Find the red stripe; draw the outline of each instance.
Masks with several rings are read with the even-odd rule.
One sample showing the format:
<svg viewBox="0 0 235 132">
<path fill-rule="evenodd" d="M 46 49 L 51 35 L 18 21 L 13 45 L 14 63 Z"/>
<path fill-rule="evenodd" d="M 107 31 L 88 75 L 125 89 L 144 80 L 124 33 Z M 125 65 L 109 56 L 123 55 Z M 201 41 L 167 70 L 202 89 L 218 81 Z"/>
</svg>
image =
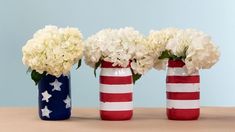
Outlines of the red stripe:
<svg viewBox="0 0 235 132">
<path fill-rule="evenodd" d="M 198 108 L 196 109 L 167 109 L 167 113 L 168 119 L 175 120 L 197 120 L 199 117 L 200 113 L 200 109 Z"/>
<path fill-rule="evenodd" d="M 196 100 L 200 99 L 200 92 L 167 92 L 167 99 L 178 100 Z"/>
<path fill-rule="evenodd" d="M 132 93 L 127 93 L 115 94 L 111 93 L 113 94 L 108 93 L 104 93 L 100 92 L 100 101 L 105 102 L 127 102 L 132 101 Z"/>
<path fill-rule="evenodd" d="M 182 67 L 186 64 L 181 60 L 169 60 L 168 63 L 168 67 Z"/>
<path fill-rule="evenodd" d="M 100 76 L 100 83 L 103 84 L 107 84 L 111 85 L 114 84 L 112 85 L 121 84 L 132 84 L 132 76 L 115 76 L 117 77 L 113 76 Z"/>
<path fill-rule="evenodd" d="M 124 68 L 124 67 L 117 65 L 115 66 L 114 67 L 112 62 L 102 61 L 101 66 L 101 68 Z M 127 67 L 126 68 L 130 67 L 130 62 Z"/>
<path fill-rule="evenodd" d="M 131 119 L 133 114 L 133 110 L 121 111 L 108 111 L 100 110 L 100 115 L 102 120 L 114 120 L 112 121 L 119 120 L 129 120 Z"/>
<path fill-rule="evenodd" d="M 166 83 L 199 83 L 200 82 L 200 78 L 199 75 L 194 75 L 196 76 L 167 76 L 166 81 Z"/>
</svg>

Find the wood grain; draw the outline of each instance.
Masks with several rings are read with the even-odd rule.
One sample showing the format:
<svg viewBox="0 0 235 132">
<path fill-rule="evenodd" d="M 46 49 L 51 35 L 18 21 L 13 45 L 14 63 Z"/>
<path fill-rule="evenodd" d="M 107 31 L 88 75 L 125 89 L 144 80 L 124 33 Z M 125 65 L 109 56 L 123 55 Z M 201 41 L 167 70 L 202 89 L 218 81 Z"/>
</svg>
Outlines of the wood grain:
<svg viewBox="0 0 235 132">
<path fill-rule="evenodd" d="M 128 121 L 103 121 L 99 119 L 99 113 L 98 109 L 93 109 L 77 108 L 73 109 L 72 116 L 70 120 L 58 121 L 43 121 L 39 119 L 37 112 L 37 108 L 12 108 L 0 108 L 0 132 L 159 132 L 199 132 L 235 132 L 235 108 L 215 107 L 205 107 L 201 109 L 201 116 L 199 120 L 195 121 L 177 121 L 167 120 L 164 108 L 136 108 L 134 111 L 134 116 L 132 120 Z"/>
</svg>

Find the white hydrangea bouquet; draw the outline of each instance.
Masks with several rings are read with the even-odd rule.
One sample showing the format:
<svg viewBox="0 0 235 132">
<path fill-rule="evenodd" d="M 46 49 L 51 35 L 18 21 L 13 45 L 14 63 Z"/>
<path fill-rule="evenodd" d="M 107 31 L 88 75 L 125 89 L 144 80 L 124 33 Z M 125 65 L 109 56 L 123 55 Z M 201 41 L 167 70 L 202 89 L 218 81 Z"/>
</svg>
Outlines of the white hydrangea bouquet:
<svg viewBox="0 0 235 132">
<path fill-rule="evenodd" d="M 25 46 L 24 45 L 22 49 L 23 55 L 23 59 L 22 57 L 23 64 L 27 65 L 29 69 L 31 72 L 31 78 L 35 81 L 36 85 L 40 81 L 42 77 L 48 74 L 58 77 L 60 77 L 63 73 L 63 75 L 67 75 L 69 72 L 72 66 L 76 63 L 78 63 L 78 68 L 81 64 L 81 60 L 83 53 L 83 46 L 82 35 L 80 31 L 78 29 L 74 28 L 59 28 L 55 26 L 45 26 L 45 28 L 39 30 L 34 34 L 32 39 L 28 40 Z"/>
<path fill-rule="evenodd" d="M 153 44 L 154 49 L 160 54 L 156 54 L 154 67 L 157 69 L 163 69 L 167 66 L 166 87 L 167 99 L 166 103 L 168 119 L 177 120 L 198 120 L 200 113 L 200 78 L 199 69 L 208 69 L 214 65 L 218 61 L 220 54 L 216 45 L 212 41 L 210 37 L 204 33 L 193 29 L 184 29 L 169 28 L 158 31 L 154 31 L 149 34 L 148 38 L 148 42 Z"/>
<path fill-rule="evenodd" d="M 167 61 L 170 60 L 182 60 L 185 64 L 188 74 L 190 74 L 201 69 L 207 69 L 211 67 L 218 61 L 220 54 L 218 50 L 218 47 L 214 44 L 209 36 L 202 32 L 198 31 L 194 29 L 185 29 L 169 28 L 158 31 L 151 31 L 148 37 L 148 43 L 149 43 L 154 46 L 154 50 L 159 54 L 155 55 L 155 62 L 154 67 L 157 69 L 165 69 Z"/>
<path fill-rule="evenodd" d="M 93 35 L 86 40 L 84 56 L 85 56 L 85 63 L 94 68 L 94 73 L 96 77 L 96 70 L 100 65 L 102 61 L 105 61 L 113 63 L 113 66 L 117 66 L 126 67 L 130 64 L 133 75 L 133 80 L 134 82 L 141 77 L 141 75 L 145 73 L 147 70 L 151 69 L 153 65 L 152 54 L 150 54 L 150 50 L 149 49 L 150 47 L 143 36 L 137 31 L 131 27 L 125 27 L 127 28 L 113 29 L 105 29 L 100 31 L 94 35 Z"/>
</svg>

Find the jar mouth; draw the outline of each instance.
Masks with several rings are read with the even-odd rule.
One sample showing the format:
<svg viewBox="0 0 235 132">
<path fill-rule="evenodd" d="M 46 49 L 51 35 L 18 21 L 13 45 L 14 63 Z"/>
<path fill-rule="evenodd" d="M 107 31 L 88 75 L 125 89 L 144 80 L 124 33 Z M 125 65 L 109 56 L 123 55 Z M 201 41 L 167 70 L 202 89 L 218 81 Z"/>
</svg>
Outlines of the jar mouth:
<svg viewBox="0 0 235 132">
<path fill-rule="evenodd" d="M 168 60 L 168 67 L 183 67 L 185 64 L 182 60 Z"/>
<path fill-rule="evenodd" d="M 113 66 L 113 62 L 106 61 L 102 60 L 101 64 L 101 68 L 130 68 L 131 66 L 130 65 L 130 61 L 129 64 L 125 67 L 123 67 L 119 65 Z"/>
</svg>

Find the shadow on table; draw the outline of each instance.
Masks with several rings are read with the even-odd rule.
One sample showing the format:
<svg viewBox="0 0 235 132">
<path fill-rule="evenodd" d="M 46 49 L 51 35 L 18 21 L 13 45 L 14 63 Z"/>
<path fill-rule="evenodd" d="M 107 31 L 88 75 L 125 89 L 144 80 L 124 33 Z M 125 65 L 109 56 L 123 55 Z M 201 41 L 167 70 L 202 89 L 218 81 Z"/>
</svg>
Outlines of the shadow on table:
<svg viewBox="0 0 235 132">
<path fill-rule="evenodd" d="M 84 120 L 88 120 L 86 121 L 91 120 L 95 120 L 96 121 L 101 119 L 98 117 L 76 117 L 74 116 L 70 118 L 71 121 Z"/>
</svg>

